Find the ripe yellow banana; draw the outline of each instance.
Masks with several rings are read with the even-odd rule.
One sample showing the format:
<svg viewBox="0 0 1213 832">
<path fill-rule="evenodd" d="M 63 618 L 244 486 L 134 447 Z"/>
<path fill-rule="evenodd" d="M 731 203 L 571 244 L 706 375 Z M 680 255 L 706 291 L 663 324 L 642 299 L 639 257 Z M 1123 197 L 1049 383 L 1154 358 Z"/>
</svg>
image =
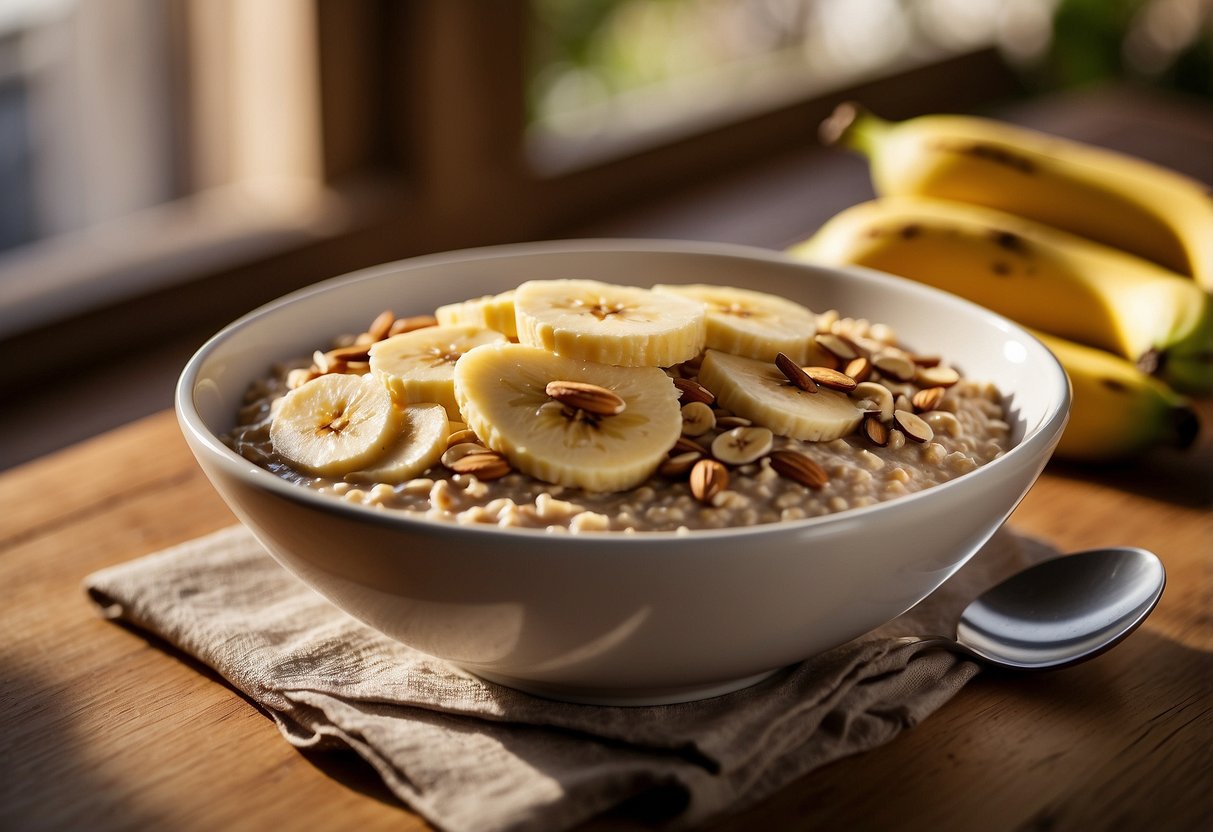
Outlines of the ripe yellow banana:
<svg viewBox="0 0 1213 832">
<path fill-rule="evenodd" d="M 1130 254 L 1020 217 L 965 203 L 910 197 L 889 197 L 853 206 L 828 221 L 811 239 L 791 249 L 796 256 L 829 264 L 857 264 L 905 276 L 972 300 L 1025 325 L 1113 352 L 1161 378 L 1182 392 L 1198 394 L 1213 391 L 1213 299 L 1190 280 Z"/>
<path fill-rule="evenodd" d="M 1129 363 L 1106 352 L 1040 332 L 1034 332 L 1059 360 L 1069 375 L 1073 392 L 1070 419 L 1055 453 L 1058 457 L 1081 461 L 1109 461 L 1131 456 L 1156 447 L 1167 446 L 1182 449 L 1192 444 L 1199 431 L 1199 422 L 1195 412 L 1184 399 L 1158 380 L 1145 374 Z"/>
<path fill-rule="evenodd" d="M 1213 291 L 1213 192 L 1208 185 L 1142 160 L 992 120 L 954 115 L 927 115 L 892 124 L 854 104 L 842 104 L 822 126 L 821 137 L 828 144 L 839 143 L 865 154 L 870 160 L 873 183 L 879 195 L 918 195 L 985 205 L 1036 220 L 1126 250 L 1196 279 L 1205 291 Z"/>
</svg>

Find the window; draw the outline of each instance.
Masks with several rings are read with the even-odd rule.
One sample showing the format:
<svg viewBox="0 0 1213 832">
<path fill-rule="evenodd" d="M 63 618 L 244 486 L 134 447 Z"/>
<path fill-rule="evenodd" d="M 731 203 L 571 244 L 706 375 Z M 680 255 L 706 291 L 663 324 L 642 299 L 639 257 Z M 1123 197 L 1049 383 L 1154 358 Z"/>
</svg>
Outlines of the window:
<svg viewBox="0 0 1213 832">
<path fill-rule="evenodd" d="M 96 331 L 115 349 L 194 326 L 205 329 L 293 288 L 361 266 L 432 250 L 564 235 L 591 219 L 788 149 L 812 145 L 816 124 L 846 87 L 894 116 L 932 107 L 965 107 L 1013 86 L 991 49 L 993 21 L 1008 0 L 532 0 L 10 0 L 0 12 L 0 174 L 8 185 L 0 202 L 0 339 L 41 358 L 62 352 L 54 322 L 71 317 L 74 332 Z M 929 26 L 930 14 L 952 22 Z"/>
</svg>

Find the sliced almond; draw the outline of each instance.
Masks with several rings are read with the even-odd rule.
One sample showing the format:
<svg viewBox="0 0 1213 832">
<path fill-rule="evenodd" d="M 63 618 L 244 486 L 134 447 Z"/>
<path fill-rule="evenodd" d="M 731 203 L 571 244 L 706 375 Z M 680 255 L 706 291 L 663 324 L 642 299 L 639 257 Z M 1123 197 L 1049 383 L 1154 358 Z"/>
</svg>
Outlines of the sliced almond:
<svg viewBox="0 0 1213 832">
<path fill-rule="evenodd" d="M 712 455 L 718 460 L 729 465 L 744 465 L 756 461 L 770 452 L 773 442 L 773 433 L 768 428 L 751 426 L 741 426 L 720 434 L 713 440 L 711 448 Z"/>
<path fill-rule="evenodd" d="M 668 457 L 658 466 L 658 473 L 664 477 L 674 479 L 682 477 L 688 474 L 695 464 L 704 458 L 703 452 L 691 451 Z"/>
<path fill-rule="evenodd" d="M 778 368 L 788 379 L 790 383 L 801 390 L 811 393 L 817 393 L 817 385 L 809 374 L 801 367 L 784 353 L 780 352 L 776 355 L 775 363 Z"/>
<path fill-rule="evenodd" d="M 448 444 L 452 446 L 464 443 L 482 444 L 482 442 L 473 430 L 465 428 L 451 433 L 448 439 Z"/>
<path fill-rule="evenodd" d="M 420 329 L 439 325 L 437 319 L 431 315 L 419 315 L 396 319 L 392 323 L 388 333 L 388 337 Z"/>
<path fill-rule="evenodd" d="M 778 474 L 809 488 L 816 489 L 822 488 L 828 483 L 829 479 L 827 472 L 815 461 L 804 454 L 794 451 L 782 450 L 773 452 L 769 457 L 771 466 Z"/>
<path fill-rule="evenodd" d="M 818 333 L 814 339 L 818 346 L 835 357 L 842 365 L 856 358 L 861 356 L 861 350 L 853 341 L 835 333 Z"/>
<path fill-rule="evenodd" d="M 314 367 L 319 374 L 325 374 L 330 372 L 330 361 L 326 354 L 320 350 L 315 350 L 312 356 Z"/>
<path fill-rule="evenodd" d="M 910 397 L 903 393 L 898 393 L 895 395 L 894 406 L 894 411 L 903 410 L 913 412 L 913 405 Z"/>
<path fill-rule="evenodd" d="M 365 361 L 369 360 L 369 346 L 362 344 L 354 344 L 344 347 L 339 347 L 328 351 L 326 354 L 331 360 L 349 361 Z"/>
<path fill-rule="evenodd" d="M 910 357 L 913 362 L 920 367 L 934 367 L 939 365 L 942 360 L 940 356 L 930 355 L 923 355 L 913 354 Z"/>
<path fill-rule="evenodd" d="M 472 475 L 483 481 L 498 479 L 505 476 L 512 471 L 508 461 L 501 455 L 491 451 L 486 453 L 469 453 L 446 466 L 457 473 Z"/>
<path fill-rule="evenodd" d="M 901 429 L 908 439 L 920 443 L 924 443 L 933 439 L 934 433 L 930 425 L 919 416 L 907 410 L 899 410 L 894 412 L 894 423 Z"/>
<path fill-rule="evenodd" d="M 849 392 L 855 388 L 858 382 L 849 375 L 838 371 L 823 367 L 807 367 L 803 370 L 818 385 L 843 392 Z"/>
<path fill-rule="evenodd" d="M 390 310 L 383 310 L 374 320 L 368 328 L 366 333 L 374 343 L 383 340 L 388 337 L 392 327 L 396 320 L 394 313 Z"/>
<path fill-rule="evenodd" d="M 945 388 L 938 386 L 921 389 L 915 393 L 910 399 L 915 410 L 920 413 L 937 409 L 945 394 Z"/>
<path fill-rule="evenodd" d="M 715 395 L 709 390 L 691 378 L 674 378 L 673 383 L 680 392 L 680 399 L 683 403 L 700 402 L 711 406 L 715 401 Z"/>
<path fill-rule="evenodd" d="M 454 465 L 465 457 L 477 454 L 491 454 L 496 453 L 477 442 L 461 442 L 457 443 L 451 442 L 441 457 L 441 463 L 454 471 Z"/>
<path fill-rule="evenodd" d="M 700 436 L 712 430 L 716 425 L 716 417 L 711 407 L 703 402 L 694 401 L 686 404 L 681 408 L 682 420 L 682 435 L 691 437 Z"/>
<path fill-rule="evenodd" d="M 846 375 L 852 378 L 858 383 L 866 381 L 871 375 L 873 367 L 870 360 L 865 357 L 861 356 L 851 360 L 846 365 L 844 371 Z"/>
<path fill-rule="evenodd" d="M 880 419 L 874 416 L 869 416 L 864 419 L 862 428 L 865 435 L 872 443 L 878 446 L 883 447 L 887 446 L 889 441 L 889 429 Z"/>
<path fill-rule="evenodd" d="M 707 453 L 707 449 L 700 444 L 684 436 L 680 436 L 675 442 L 669 452 L 670 456 L 691 452 L 698 453 L 702 455 Z"/>
<path fill-rule="evenodd" d="M 889 352 L 885 352 L 872 357 L 872 365 L 883 374 L 901 381 L 909 381 L 915 378 L 917 368 L 908 358 Z"/>
<path fill-rule="evenodd" d="M 716 428 L 723 430 L 730 430 L 734 428 L 751 426 L 753 422 L 747 418 L 729 414 L 731 415 L 718 415 L 716 419 Z"/>
<path fill-rule="evenodd" d="M 916 374 L 916 378 L 919 383 L 925 386 L 946 388 L 954 385 L 960 381 L 961 377 L 958 371 L 950 367 L 940 366 L 932 366 L 930 367 L 919 367 Z"/>
<path fill-rule="evenodd" d="M 626 407 L 626 402 L 612 390 L 596 385 L 584 382 L 558 380 L 549 382 L 544 390 L 548 396 L 564 405 L 593 415 L 606 416 L 617 415 L 623 412 Z"/>
<path fill-rule="evenodd" d="M 703 503 L 709 503 L 721 491 L 727 488 L 729 480 L 728 471 L 721 462 L 711 459 L 701 459 L 691 468 L 689 479 L 690 490 L 695 499 Z"/>
</svg>

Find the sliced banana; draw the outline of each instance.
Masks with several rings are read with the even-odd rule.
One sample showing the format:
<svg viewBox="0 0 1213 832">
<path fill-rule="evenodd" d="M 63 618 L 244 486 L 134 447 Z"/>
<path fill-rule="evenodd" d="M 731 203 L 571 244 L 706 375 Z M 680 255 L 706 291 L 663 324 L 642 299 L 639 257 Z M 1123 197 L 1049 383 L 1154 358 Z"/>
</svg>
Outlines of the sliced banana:
<svg viewBox="0 0 1213 832">
<path fill-rule="evenodd" d="M 514 303 L 519 341 L 527 346 L 539 347 L 565 357 L 624 367 L 667 367 L 697 357 L 704 346 L 705 330 L 704 305 L 697 300 L 660 295 L 647 289 L 609 284 L 591 280 L 526 281 L 515 290 Z"/>
<path fill-rule="evenodd" d="M 765 361 L 773 361 L 781 351 L 798 364 L 810 364 L 821 355 L 813 340 L 817 332 L 817 315 L 801 305 L 776 295 L 732 287 L 700 284 L 676 285 L 657 284 L 652 288 L 657 293 L 694 299 L 705 303 L 707 320 L 706 347 Z"/>
<path fill-rule="evenodd" d="M 347 481 L 356 482 L 396 484 L 417 477 L 439 461 L 447 445 L 449 426 L 446 409 L 438 404 L 427 404 L 408 405 L 402 409 L 402 426 L 394 444 L 387 450 L 385 456 L 372 463 L 372 467 L 364 468 L 345 475 Z"/>
<path fill-rule="evenodd" d="M 289 392 L 276 410 L 270 429 L 270 437 L 274 452 L 300 471 L 320 476 L 340 476 L 367 466 L 383 456 L 394 443 L 402 427 L 403 415 L 384 384 L 372 376 L 327 374 L 310 381 Z"/>
<path fill-rule="evenodd" d="M 709 349 L 705 354 L 698 380 L 715 394 L 721 406 L 778 434 L 808 441 L 828 441 L 850 434 L 859 424 L 863 414 L 846 395 L 824 388 L 811 393 L 792 385 L 781 371 L 771 363 Z"/>
<path fill-rule="evenodd" d="M 478 326 L 460 325 L 440 325 L 400 334 L 374 344 L 369 350 L 371 372 L 380 375 L 399 403 L 437 403 L 446 408 L 449 419 L 460 420 L 459 411 L 454 394 L 454 365 L 463 353 L 481 344 L 506 342 L 506 336 L 500 332 Z"/>
<path fill-rule="evenodd" d="M 462 302 L 441 306 L 434 312 L 439 325 L 473 326 L 495 330 L 502 333 L 511 339 L 517 340 L 517 331 L 513 299 L 514 291 L 510 290 L 496 295 L 487 295 Z"/>
<path fill-rule="evenodd" d="M 682 422 L 677 390 L 666 374 L 656 367 L 618 367 L 558 356 L 537 347 L 506 343 L 481 346 L 466 353 L 455 366 L 455 392 L 464 420 L 486 446 L 502 454 L 521 472 L 549 482 L 601 492 L 625 490 L 645 481 L 663 460 L 680 435 Z M 625 401 L 623 410 L 615 415 L 597 415 L 553 400 L 546 391 L 552 381 L 582 382 L 611 390 Z"/>
</svg>

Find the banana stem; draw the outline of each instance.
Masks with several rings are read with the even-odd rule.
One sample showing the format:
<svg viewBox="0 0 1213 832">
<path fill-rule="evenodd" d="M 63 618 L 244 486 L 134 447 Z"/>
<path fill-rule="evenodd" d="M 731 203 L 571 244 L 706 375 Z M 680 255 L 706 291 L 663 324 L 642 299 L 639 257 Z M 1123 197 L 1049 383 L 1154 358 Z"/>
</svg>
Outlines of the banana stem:
<svg viewBox="0 0 1213 832">
<path fill-rule="evenodd" d="M 867 156 L 873 155 L 881 139 L 893 127 L 892 123 L 880 118 L 856 102 L 845 102 L 838 105 L 833 112 L 819 127 L 819 139 L 826 145 L 842 144 Z"/>
</svg>

